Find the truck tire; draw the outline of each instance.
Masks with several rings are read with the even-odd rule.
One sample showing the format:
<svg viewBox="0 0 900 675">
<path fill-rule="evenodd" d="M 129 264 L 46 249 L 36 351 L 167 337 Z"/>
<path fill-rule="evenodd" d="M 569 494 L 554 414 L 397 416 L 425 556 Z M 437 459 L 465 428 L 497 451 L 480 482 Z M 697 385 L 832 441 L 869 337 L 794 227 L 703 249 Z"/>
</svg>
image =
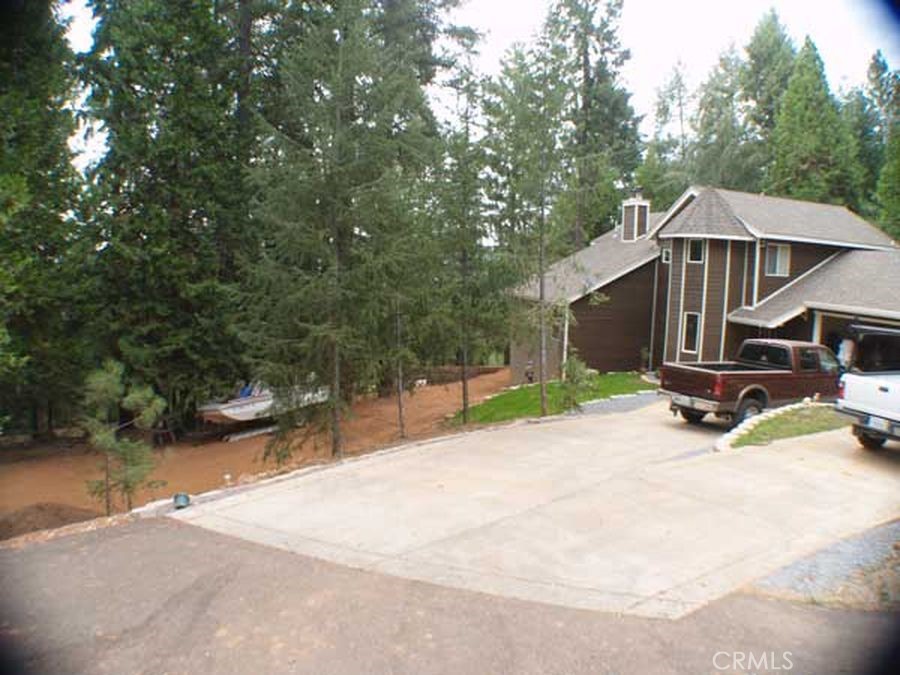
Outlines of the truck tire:
<svg viewBox="0 0 900 675">
<path fill-rule="evenodd" d="M 764 407 L 762 403 L 756 399 L 752 398 L 747 398 L 741 401 L 734 415 L 732 422 L 732 428 L 738 425 L 746 420 L 759 414 L 763 411 Z"/>
<path fill-rule="evenodd" d="M 690 424 L 700 424 L 706 415 L 706 413 L 692 409 L 686 408 L 680 408 L 679 412 L 683 419 Z"/>
<path fill-rule="evenodd" d="M 858 441 L 862 447 L 868 450 L 878 450 L 886 443 L 886 437 L 871 434 L 857 427 L 854 430 L 854 431 Z"/>
</svg>

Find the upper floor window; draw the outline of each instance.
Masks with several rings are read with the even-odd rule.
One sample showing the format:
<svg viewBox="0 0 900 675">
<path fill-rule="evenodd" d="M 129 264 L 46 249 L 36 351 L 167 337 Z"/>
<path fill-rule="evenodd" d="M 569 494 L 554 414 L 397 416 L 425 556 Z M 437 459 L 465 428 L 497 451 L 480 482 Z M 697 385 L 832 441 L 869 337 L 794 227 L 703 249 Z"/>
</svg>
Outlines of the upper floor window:
<svg viewBox="0 0 900 675">
<path fill-rule="evenodd" d="M 700 239 L 688 239 L 688 256 L 687 261 L 690 263 L 704 263 L 704 241 Z"/>
<path fill-rule="evenodd" d="M 671 262 L 671 248 L 663 248 L 661 252 L 661 259 L 662 263 L 667 264 Z"/>
<path fill-rule="evenodd" d="M 766 247 L 765 270 L 766 276 L 775 277 L 787 277 L 790 273 L 790 264 L 791 248 L 789 244 L 768 244 Z"/>
</svg>

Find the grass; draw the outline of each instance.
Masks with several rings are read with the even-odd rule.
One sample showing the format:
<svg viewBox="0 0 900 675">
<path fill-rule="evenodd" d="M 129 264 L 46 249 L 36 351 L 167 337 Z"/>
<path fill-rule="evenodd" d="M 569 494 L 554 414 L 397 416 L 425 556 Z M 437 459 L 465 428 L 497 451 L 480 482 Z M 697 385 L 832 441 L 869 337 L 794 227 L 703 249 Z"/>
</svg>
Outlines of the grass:
<svg viewBox="0 0 900 675">
<path fill-rule="evenodd" d="M 815 407 L 795 409 L 759 423 L 756 427 L 740 437 L 732 447 L 741 447 L 751 445 L 764 445 L 775 440 L 811 434 L 837 429 L 849 425 L 849 421 L 835 412 L 831 407 Z"/>
<path fill-rule="evenodd" d="M 482 403 L 470 408 L 470 423 L 488 424 L 529 417 L 537 417 L 540 413 L 540 396 L 539 385 L 533 384 L 506 391 Z M 639 374 L 631 372 L 624 373 L 609 373 L 592 377 L 589 385 L 578 399 L 580 403 L 592 400 L 606 398 L 619 394 L 626 394 L 655 389 L 655 386 L 642 380 Z M 548 406 L 549 415 L 563 412 L 560 381 L 550 381 L 547 386 Z M 459 425 L 462 418 L 461 413 L 457 413 L 453 421 Z"/>
</svg>

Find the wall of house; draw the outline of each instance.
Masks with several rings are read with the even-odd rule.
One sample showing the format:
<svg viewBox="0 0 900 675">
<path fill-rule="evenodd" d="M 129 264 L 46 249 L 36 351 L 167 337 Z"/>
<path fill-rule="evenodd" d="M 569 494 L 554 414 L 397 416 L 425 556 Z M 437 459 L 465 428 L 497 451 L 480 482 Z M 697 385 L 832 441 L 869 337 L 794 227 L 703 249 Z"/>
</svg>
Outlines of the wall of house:
<svg viewBox="0 0 900 675">
<path fill-rule="evenodd" d="M 743 295 L 744 299 L 743 305 L 754 305 L 754 288 L 757 269 L 756 266 L 756 244 L 753 242 L 745 242 L 745 263 L 746 275 L 744 281 Z"/>
<path fill-rule="evenodd" d="M 524 335 L 515 336 L 511 341 L 510 348 L 510 359 L 511 385 L 523 384 L 527 382 L 526 373 L 530 366 L 534 374 L 534 382 L 538 381 L 539 346 L 540 346 L 539 336 L 536 330 Z M 548 379 L 559 379 L 561 375 L 562 353 L 562 341 L 560 331 L 551 329 L 547 342 L 547 357 L 546 372 Z"/>
<path fill-rule="evenodd" d="M 653 318 L 653 346 L 652 350 L 650 368 L 655 369 L 664 361 L 665 339 L 669 278 L 671 263 L 663 263 L 661 258 L 656 261 L 656 293 L 655 314 Z M 664 246 L 668 246 L 667 242 Z"/>
<path fill-rule="evenodd" d="M 682 285 L 682 270 L 685 247 L 682 239 L 670 239 L 671 251 L 670 276 L 668 286 L 668 293 L 665 316 L 665 340 L 664 361 L 676 361 L 679 357 L 679 324 L 681 315 L 682 299 L 681 289 Z"/>
<path fill-rule="evenodd" d="M 641 352 L 645 347 L 649 351 L 652 314 L 653 284 L 657 263 L 651 262 L 599 290 L 609 300 L 601 303 L 592 302 L 589 295 L 571 304 L 573 319 L 569 327 L 569 345 L 588 366 L 602 372 L 613 371 L 636 370 L 643 366 Z"/>
<path fill-rule="evenodd" d="M 801 243 L 792 243 L 791 247 L 789 277 L 774 277 L 765 275 L 765 246 L 761 245 L 760 265 L 759 269 L 760 275 L 758 302 L 760 302 L 768 296 L 794 280 L 835 253 L 839 249 L 835 247 Z"/>
</svg>

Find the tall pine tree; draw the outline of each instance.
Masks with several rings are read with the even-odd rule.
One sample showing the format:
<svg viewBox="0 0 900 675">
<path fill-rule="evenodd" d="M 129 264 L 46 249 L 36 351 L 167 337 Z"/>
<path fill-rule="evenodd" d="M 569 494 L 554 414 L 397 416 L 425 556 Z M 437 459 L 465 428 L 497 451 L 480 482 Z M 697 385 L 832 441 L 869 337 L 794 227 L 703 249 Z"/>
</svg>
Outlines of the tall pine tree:
<svg viewBox="0 0 900 675">
<path fill-rule="evenodd" d="M 837 104 L 829 91 L 821 59 L 813 42 L 808 37 L 797 57 L 793 72 L 778 111 L 773 135 L 774 149 L 774 161 L 768 187 L 772 193 L 812 201 L 837 203 L 858 208 L 860 188 L 860 172 L 855 143 L 839 112 Z"/>
</svg>

